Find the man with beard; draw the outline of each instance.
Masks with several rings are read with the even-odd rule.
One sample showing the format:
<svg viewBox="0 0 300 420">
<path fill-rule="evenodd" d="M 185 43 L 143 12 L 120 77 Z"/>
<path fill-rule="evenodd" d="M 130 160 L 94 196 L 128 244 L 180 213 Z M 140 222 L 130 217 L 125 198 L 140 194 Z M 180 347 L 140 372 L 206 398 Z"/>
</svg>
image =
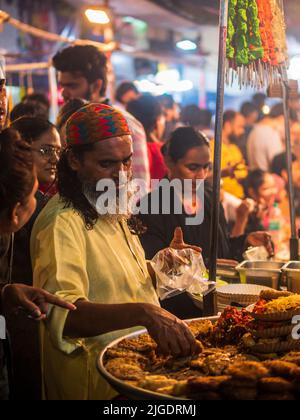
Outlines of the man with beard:
<svg viewBox="0 0 300 420">
<path fill-rule="evenodd" d="M 109 104 L 109 100 L 106 96 L 107 86 L 107 57 L 95 47 L 90 45 L 83 46 L 74 46 L 68 47 L 57 53 L 53 58 L 53 64 L 58 72 L 58 78 L 62 93 L 65 102 L 77 98 L 86 100 L 92 102 L 100 102 L 104 104 Z M 147 142 L 145 132 L 142 125 L 129 113 L 122 109 L 121 110 L 126 119 L 132 134 L 133 145 L 132 168 L 134 178 L 143 180 L 146 184 L 148 190 L 150 185 L 150 174 L 147 149 Z"/>
<path fill-rule="evenodd" d="M 245 118 L 239 113 L 229 110 L 224 113 L 224 118 L 222 136 L 222 149 L 221 164 L 223 183 L 223 190 L 239 198 L 244 198 L 244 191 L 240 181 L 246 177 L 248 173 L 241 150 L 238 146 L 239 139 L 245 134 Z"/>
<path fill-rule="evenodd" d="M 137 235 L 133 234 L 127 223 L 129 215 L 124 212 L 123 217 L 116 211 L 115 215 L 101 216 L 98 211 L 101 195 L 95 189 L 100 180 L 110 181 L 119 193 L 131 178 L 132 140 L 126 120 L 120 112 L 104 104 L 90 104 L 71 116 L 66 127 L 67 148 L 62 157 L 58 167 L 58 184 L 59 194 L 49 202 L 36 221 L 31 240 L 31 249 L 34 272 L 34 283 L 77 306 L 77 317 L 68 311 L 53 309 L 41 329 L 41 337 L 43 352 L 43 367 L 46 399 L 107 399 L 116 395 L 96 370 L 95 361 L 100 350 L 108 343 L 140 326 L 146 327 L 162 352 L 168 354 L 188 355 L 196 352 L 196 343 L 185 323 L 160 308 L 157 296 L 150 277 L 142 248 Z M 120 172 L 125 183 L 119 181 Z M 188 246 L 181 243 L 179 248 Z"/>
</svg>

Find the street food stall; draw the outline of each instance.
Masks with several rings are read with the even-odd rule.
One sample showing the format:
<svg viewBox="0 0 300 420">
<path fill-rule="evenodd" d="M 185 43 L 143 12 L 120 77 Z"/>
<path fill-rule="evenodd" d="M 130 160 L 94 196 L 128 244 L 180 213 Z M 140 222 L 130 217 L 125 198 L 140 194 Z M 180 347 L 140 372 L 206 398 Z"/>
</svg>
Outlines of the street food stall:
<svg viewBox="0 0 300 420">
<path fill-rule="evenodd" d="M 231 84 L 236 78 L 240 86 L 250 86 L 258 88 L 281 85 L 285 111 L 286 153 L 289 179 L 288 186 L 291 230 L 290 259 L 298 260 L 298 239 L 293 208 L 293 191 L 288 100 L 289 86 L 287 75 L 288 58 L 286 45 L 283 0 L 225 0 L 220 2 L 220 33 L 214 165 L 213 206 L 211 240 L 211 254 L 208 285 L 215 284 L 212 295 L 210 311 L 213 317 L 187 321 L 199 345 L 198 354 L 183 358 L 160 355 L 156 353 L 156 344 L 144 330 L 116 340 L 104 349 L 98 359 L 98 369 L 113 388 L 130 398 L 141 399 L 254 400 L 294 400 L 300 398 L 300 343 L 296 319 L 300 312 L 300 271 L 298 262 L 265 261 L 246 261 L 235 267 L 218 267 L 217 260 L 218 228 L 219 224 L 222 135 L 224 94 L 225 83 Z M 218 275 L 235 284 L 216 287 Z"/>
<path fill-rule="evenodd" d="M 210 400 L 294 400 L 300 398 L 300 343 L 297 325 L 292 324 L 292 318 L 300 313 L 300 296 L 285 292 L 277 292 L 271 289 L 266 289 L 261 292 L 258 302 L 241 311 L 233 307 L 227 307 L 220 317 L 195 320 L 188 322 L 189 327 L 198 341 L 199 353 L 190 357 L 180 358 L 156 354 L 156 343 L 143 331 L 129 335 L 110 344 L 101 354 L 98 360 L 98 369 L 111 385 L 122 394 L 135 399 L 177 399 Z"/>
</svg>

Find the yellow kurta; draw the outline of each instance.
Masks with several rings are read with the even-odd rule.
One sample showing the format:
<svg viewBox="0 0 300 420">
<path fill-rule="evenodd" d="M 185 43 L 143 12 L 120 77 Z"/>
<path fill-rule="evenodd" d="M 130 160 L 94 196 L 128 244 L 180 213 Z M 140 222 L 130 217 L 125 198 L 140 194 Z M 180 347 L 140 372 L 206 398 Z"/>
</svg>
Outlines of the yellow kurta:
<svg viewBox="0 0 300 420">
<path fill-rule="evenodd" d="M 109 304 L 143 302 L 159 304 L 156 294 L 149 276 L 143 250 L 138 238 L 130 233 L 126 223 L 114 225 L 104 220 L 99 220 L 93 230 L 87 230 L 81 217 L 70 208 L 66 209 L 56 195 L 42 211 L 34 226 L 31 239 L 31 253 L 34 272 L 34 286 L 42 288 L 69 302 L 73 303 L 80 299 L 85 299 L 96 303 Z M 45 399 L 108 399 L 116 395 L 96 370 L 96 358 L 102 348 L 111 341 L 132 331 L 132 329 L 113 332 L 89 339 L 72 340 L 62 336 L 68 311 L 53 306 L 46 322 L 41 327 L 42 364 L 44 384 Z"/>
<path fill-rule="evenodd" d="M 235 177 L 233 178 L 227 177 L 223 178 L 223 190 L 239 198 L 244 198 L 244 191 L 242 186 L 239 181 L 247 177 L 248 171 L 245 165 L 241 164 L 241 168 L 239 168 L 234 172 Z M 244 161 L 243 155 L 238 147 L 234 144 L 226 144 L 222 144 L 221 169 L 227 169 L 230 165 L 231 167 Z M 214 152 L 214 142 L 211 143 L 212 151 L 212 156 Z"/>
</svg>

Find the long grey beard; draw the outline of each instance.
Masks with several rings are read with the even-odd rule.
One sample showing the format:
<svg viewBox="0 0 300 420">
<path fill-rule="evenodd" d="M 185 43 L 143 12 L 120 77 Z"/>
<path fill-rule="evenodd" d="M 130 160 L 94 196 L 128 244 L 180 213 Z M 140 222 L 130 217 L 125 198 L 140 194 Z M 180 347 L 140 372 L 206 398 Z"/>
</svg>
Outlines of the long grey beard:
<svg viewBox="0 0 300 420">
<path fill-rule="evenodd" d="M 99 199 L 103 193 L 96 190 L 96 184 L 87 182 L 82 182 L 82 192 L 92 207 L 98 212 L 99 216 L 102 220 L 106 220 L 106 221 L 115 225 L 120 222 L 127 221 L 131 218 L 132 214 L 131 210 L 128 205 L 124 212 L 124 205 L 122 205 L 122 214 L 120 211 L 121 206 L 120 199 L 117 195 L 116 202 L 115 213 L 100 214 L 97 210 L 97 203 Z M 128 182 L 127 187 L 127 203 L 130 203 L 130 200 L 134 193 L 130 186 L 130 182 Z"/>
</svg>

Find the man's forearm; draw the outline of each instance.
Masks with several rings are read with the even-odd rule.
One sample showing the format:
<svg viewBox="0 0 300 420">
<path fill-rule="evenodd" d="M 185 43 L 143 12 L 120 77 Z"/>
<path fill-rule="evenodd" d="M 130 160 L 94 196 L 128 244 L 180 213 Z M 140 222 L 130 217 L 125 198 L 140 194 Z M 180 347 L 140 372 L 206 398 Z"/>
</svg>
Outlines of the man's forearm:
<svg viewBox="0 0 300 420">
<path fill-rule="evenodd" d="M 75 304 L 78 310 L 69 313 L 65 324 L 64 335 L 71 338 L 83 338 L 92 337 L 110 332 L 112 331 L 131 328 L 135 326 L 145 326 L 145 314 L 143 309 L 144 304 L 135 303 L 129 304 L 97 304 L 85 301 L 79 301 Z"/>
</svg>

